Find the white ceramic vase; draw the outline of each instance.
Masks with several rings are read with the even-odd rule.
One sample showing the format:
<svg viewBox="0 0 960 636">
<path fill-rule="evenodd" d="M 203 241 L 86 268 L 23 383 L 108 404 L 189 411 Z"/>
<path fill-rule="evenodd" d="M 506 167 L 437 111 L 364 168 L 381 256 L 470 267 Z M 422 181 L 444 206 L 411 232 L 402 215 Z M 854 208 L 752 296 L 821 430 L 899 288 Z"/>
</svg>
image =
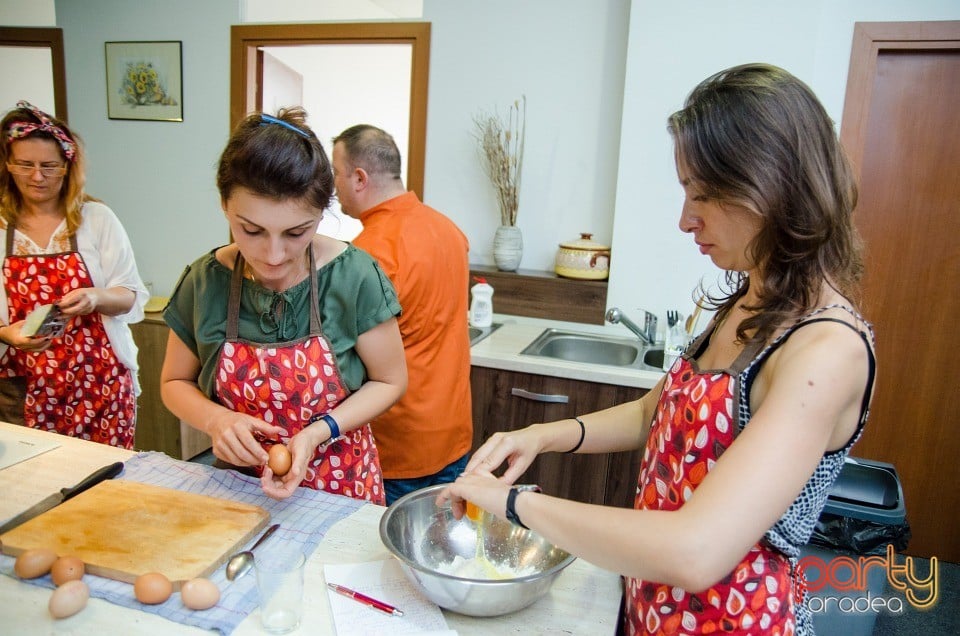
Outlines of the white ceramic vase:
<svg viewBox="0 0 960 636">
<path fill-rule="evenodd" d="M 519 266 L 522 256 L 523 247 L 521 229 L 517 226 L 508 226 L 500 225 L 495 232 L 493 248 L 494 261 L 497 268 L 502 271 L 516 271 Z"/>
</svg>

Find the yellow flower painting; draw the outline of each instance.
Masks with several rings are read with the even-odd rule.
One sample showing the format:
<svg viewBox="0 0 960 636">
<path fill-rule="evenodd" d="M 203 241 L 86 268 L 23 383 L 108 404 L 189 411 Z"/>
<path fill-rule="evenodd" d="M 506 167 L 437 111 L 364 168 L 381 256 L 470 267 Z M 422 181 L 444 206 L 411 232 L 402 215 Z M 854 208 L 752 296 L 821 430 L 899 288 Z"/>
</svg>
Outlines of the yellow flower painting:
<svg viewBox="0 0 960 636">
<path fill-rule="evenodd" d="M 123 82 L 120 90 L 122 102 L 131 106 L 168 105 L 177 105 L 177 101 L 167 93 L 164 84 L 164 80 L 150 62 L 145 61 L 127 62 Z"/>
</svg>

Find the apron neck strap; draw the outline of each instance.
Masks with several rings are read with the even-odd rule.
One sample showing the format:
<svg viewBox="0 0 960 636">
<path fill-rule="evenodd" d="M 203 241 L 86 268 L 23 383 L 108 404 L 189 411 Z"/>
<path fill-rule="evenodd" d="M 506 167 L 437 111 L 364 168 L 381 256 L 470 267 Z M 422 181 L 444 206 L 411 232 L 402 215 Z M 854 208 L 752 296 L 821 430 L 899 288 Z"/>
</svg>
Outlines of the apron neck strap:
<svg viewBox="0 0 960 636">
<path fill-rule="evenodd" d="M 246 261 L 238 250 L 231 277 L 227 316 L 226 337 L 228 341 L 237 340 L 239 333 L 239 311 L 243 280 L 243 272 Z M 312 246 L 308 246 L 307 252 L 309 264 L 308 270 L 310 301 L 310 335 L 319 335 L 322 330 L 317 292 L 317 275 L 315 261 Z"/>
<path fill-rule="evenodd" d="M 17 226 L 15 222 L 11 222 L 7 224 L 6 239 L 6 255 L 13 256 L 14 242 L 14 235 L 17 229 Z M 69 238 L 71 250 L 73 252 L 79 252 L 76 231 Z"/>
</svg>

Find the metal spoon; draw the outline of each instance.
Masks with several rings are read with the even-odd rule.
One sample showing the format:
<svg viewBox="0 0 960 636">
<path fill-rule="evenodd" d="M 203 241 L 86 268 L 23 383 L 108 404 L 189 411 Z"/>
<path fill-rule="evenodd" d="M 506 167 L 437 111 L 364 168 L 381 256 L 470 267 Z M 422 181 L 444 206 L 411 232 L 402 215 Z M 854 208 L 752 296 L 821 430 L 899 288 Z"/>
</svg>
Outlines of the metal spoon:
<svg viewBox="0 0 960 636">
<path fill-rule="evenodd" d="M 250 549 L 233 555 L 228 561 L 225 570 L 226 578 L 231 581 L 241 577 L 250 569 L 253 564 L 254 560 L 253 550 L 257 548 L 260 544 L 277 530 L 280 524 L 274 524 L 267 529 Z"/>
</svg>

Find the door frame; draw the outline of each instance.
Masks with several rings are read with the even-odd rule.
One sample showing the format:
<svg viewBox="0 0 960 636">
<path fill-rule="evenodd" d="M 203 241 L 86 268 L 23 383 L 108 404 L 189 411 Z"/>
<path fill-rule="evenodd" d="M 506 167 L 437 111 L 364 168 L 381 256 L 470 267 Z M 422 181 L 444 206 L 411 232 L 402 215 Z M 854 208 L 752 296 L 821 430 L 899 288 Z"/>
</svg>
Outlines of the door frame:
<svg viewBox="0 0 960 636">
<path fill-rule="evenodd" d="M 858 178 L 860 174 L 874 79 L 878 58 L 882 50 L 907 49 L 930 49 L 957 48 L 958 40 L 956 36 L 960 27 L 960 21 L 937 21 L 933 22 L 855 22 L 840 136 L 841 141 Z"/>
<path fill-rule="evenodd" d="M 51 53 L 52 73 L 55 114 L 57 118 L 68 123 L 65 59 L 62 28 L 6 27 L 0 27 L 0 46 L 17 46 L 35 48 L 49 48 Z"/>
<path fill-rule="evenodd" d="M 270 47 L 327 44 L 410 44 L 412 48 L 410 104 L 409 140 L 406 187 L 423 199 L 430 41 L 430 22 L 365 22 L 361 23 L 324 23 L 237 25 L 231 26 L 230 65 L 230 122 L 231 130 L 249 113 L 256 110 L 259 47 Z"/>
</svg>

